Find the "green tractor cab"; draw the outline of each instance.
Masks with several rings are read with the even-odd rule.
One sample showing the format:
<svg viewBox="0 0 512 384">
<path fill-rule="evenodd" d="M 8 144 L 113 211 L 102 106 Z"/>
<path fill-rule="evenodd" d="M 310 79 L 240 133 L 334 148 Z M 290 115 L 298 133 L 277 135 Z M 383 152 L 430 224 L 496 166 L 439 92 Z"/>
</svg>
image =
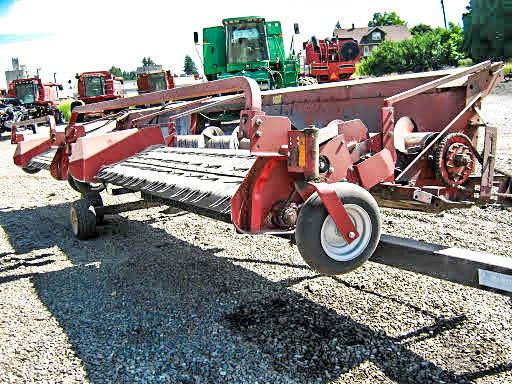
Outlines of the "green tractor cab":
<svg viewBox="0 0 512 384">
<path fill-rule="evenodd" d="M 283 43 L 281 23 L 277 21 L 266 21 L 261 17 L 245 17 L 224 19 L 221 26 L 203 28 L 203 54 L 204 60 L 203 64 L 204 72 L 208 80 L 214 80 L 237 76 L 244 76 L 252 78 L 257 81 L 262 90 L 298 86 L 299 62 L 292 54 L 286 57 Z M 195 42 L 198 43 L 198 36 L 195 32 Z M 296 34 L 299 29 L 296 25 Z"/>
</svg>

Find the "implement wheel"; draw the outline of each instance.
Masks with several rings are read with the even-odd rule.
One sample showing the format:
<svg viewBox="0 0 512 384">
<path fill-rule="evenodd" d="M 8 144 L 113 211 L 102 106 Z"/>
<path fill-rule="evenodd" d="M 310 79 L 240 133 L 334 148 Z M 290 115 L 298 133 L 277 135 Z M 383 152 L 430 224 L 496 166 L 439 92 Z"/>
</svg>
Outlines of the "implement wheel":
<svg viewBox="0 0 512 384">
<path fill-rule="evenodd" d="M 71 225 L 73 233 L 77 238 L 81 240 L 85 240 L 95 236 L 96 234 L 96 216 L 92 209 L 91 205 L 87 199 L 81 199 L 74 202 L 71 207 L 70 214 Z"/>
<path fill-rule="evenodd" d="M 296 230 L 296 242 L 301 255 L 307 264 L 312 268 L 323 274 L 330 275 L 335 275 L 349 272 L 361 266 L 374 252 L 379 242 L 381 230 L 381 221 L 379 208 L 375 200 L 368 191 L 356 185 L 348 183 L 339 183 L 332 185 L 359 233 L 359 237 L 350 244 L 346 242 L 337 229 L 336 225 L 324 206 L 319 196 L 316 192 L 306 201 L 299 214 Z"/>
<path fill-rule="evenodd" d="M 94 209 L 96 217 L 96 223 L 101 225 L 104 221 L 104 214 L 100 213 L 96 208 L 102 207 L 104 206 L 102 198 L 99 192 L 91 192 L 87 194 L 82 194 L 82 198 L 86 199 L 89 203 Z"/>
</svg>

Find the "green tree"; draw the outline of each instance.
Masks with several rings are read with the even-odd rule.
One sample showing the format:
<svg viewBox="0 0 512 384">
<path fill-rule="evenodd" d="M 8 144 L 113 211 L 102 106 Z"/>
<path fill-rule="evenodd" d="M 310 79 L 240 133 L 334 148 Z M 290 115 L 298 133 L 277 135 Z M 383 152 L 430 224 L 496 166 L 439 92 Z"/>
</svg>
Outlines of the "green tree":
<svg viewBox="0 0 512 384">
<path fill-rule="evenodd" d="M 137 75 L 136 71 L 132 71 L 126 72 L 128 71 L 123 71 L 122 74 L 123 79 L 128 80 L 135 80 L 137 79 Z"/>
<path fill-rule="evenodd" d="M 366 59 L 362 61 L 358 69 L 361 74 L 378 76 L 391 73 L 422 72 L 430 69 L 436 70 L 451 66 L 457 66 L 460 60 L 464 58 L 463 49 L 463 29 L 450 22 L 448 30 L 441 28 L 437 28 L 429 33 L 413 35 L 412 39 L 404 40 L 400 42 L 385 41 Z"/>
<path fill-rule="evenodd" d="M 407 25 L 406 21 L 401 20 L 399 16 L 394 12 L 389 12 L 391 13 L 386 12 L 382 13 L 378 12 L 379 13 L 374 13 L 373 18 L 372 20 L 368 22 L 368 26 L 371 27 L 378 26 L 401 25 Z"/>
<path fill-rule="evenodd" d="M 122 72 L 120 68 L 113 66 L 109 69 L 109 73 L 110 72 L 116 76 L 122 76 Z"/>
<path fill-rule="evenodd" d="M 414 35 L 421 35 L 432 32 L 433 30 L 434 29 L 430 26 L 425 24 L 419 24 L 410 29 L 411 34 Z"/>
<path fill-rule="evenodd" d="M 148 56 L 147 58 L 145 57 L 143 57 L 142 61 L 142 65 L 145 66 L 155 65 L 154 61 Z"/>
<path fill-rule="evenodd" d="M 198 71 L 194 62 L 190 56 L 188 55 L 186 55 L 184 63 L 184 70 L 185 74 L 190 75 L 198 75 Z"/>
</svg>

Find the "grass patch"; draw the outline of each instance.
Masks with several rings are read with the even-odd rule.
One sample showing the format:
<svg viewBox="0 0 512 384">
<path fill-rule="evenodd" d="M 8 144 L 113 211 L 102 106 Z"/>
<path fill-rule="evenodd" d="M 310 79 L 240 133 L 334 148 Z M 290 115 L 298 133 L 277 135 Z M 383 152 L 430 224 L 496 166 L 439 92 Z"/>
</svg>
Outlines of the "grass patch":
<svg viewBox="0 0 512 384">
<path fill-rule="evenodd" d="M 508 62 L 506 62 L 505 65 L 504 74 L 507 75 L 512 75 L 512 61 Z"/>
</svg>

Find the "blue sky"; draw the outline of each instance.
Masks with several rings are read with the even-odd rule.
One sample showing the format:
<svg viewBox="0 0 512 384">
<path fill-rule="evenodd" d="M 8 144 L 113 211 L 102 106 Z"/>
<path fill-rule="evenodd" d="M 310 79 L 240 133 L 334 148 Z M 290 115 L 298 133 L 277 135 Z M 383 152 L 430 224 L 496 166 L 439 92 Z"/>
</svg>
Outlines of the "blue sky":
<svg viewBox="0 0 512 384">
<path fill-rule="evenodd" d="M 14 2 L 14 0 L 0 0 L 0 16 L 5 14 L 8 10 L 9 6 L 11 6 Z"/>
<path fill-rule="evenodd" d="M 163 0 L 145 0 L 143 8 L 137 0 L 89 0 L 85 3 L 77 0 L 0 0 L 0 88 L 6 87 L 3 71 L 11 67 L 11 57 L 18 57 L 20 64 L 25 64 L 33 74 L 39 68 L 43 81 L 53 80 L 54 72 L 58 81 L 64 83 L 74 79 L 74 73 L 95 70 L 107 70 L 113 65 L 124 70 L 132 70 L 141 65 L 141 58 L 150 56 L 155 62 L 176 73 L 182 73 L 185 54 L 191 56 L 199 68 L 200 60 L 193 42 L 193 31 L 201 32 L 203 27 L 220 25 L 223 18 L 257 15 L 282 22 L 285 47 L 290 46 L 294 23 L 299 23 L 301 35 L 295 37 L 297 48 L 314 34 L 320 38 L 332 35 L 332 31 L 338 20 L 345 29 L 354 23 L 356 27 L 365 27 L 375 12 L 396 12 L 411 27 L 421 22 L 436 27 L 444 25 L 440 0 L 385 0 L 365 0 L 364 6 L 356 7 L 353 2 L 346 6 L 339 0 L 330 0 L 318 7 L 312 7 L 311 0 L 295 0 L 292 7 L 288 1 L 260 0 L 256 3 L 227 0 L 220 2 L 199 2 L 192 7 L 186 2 Z M 470 0 L 445 0 L 447 19 L 462 26 L 462 15 Z"/>
</svg>

